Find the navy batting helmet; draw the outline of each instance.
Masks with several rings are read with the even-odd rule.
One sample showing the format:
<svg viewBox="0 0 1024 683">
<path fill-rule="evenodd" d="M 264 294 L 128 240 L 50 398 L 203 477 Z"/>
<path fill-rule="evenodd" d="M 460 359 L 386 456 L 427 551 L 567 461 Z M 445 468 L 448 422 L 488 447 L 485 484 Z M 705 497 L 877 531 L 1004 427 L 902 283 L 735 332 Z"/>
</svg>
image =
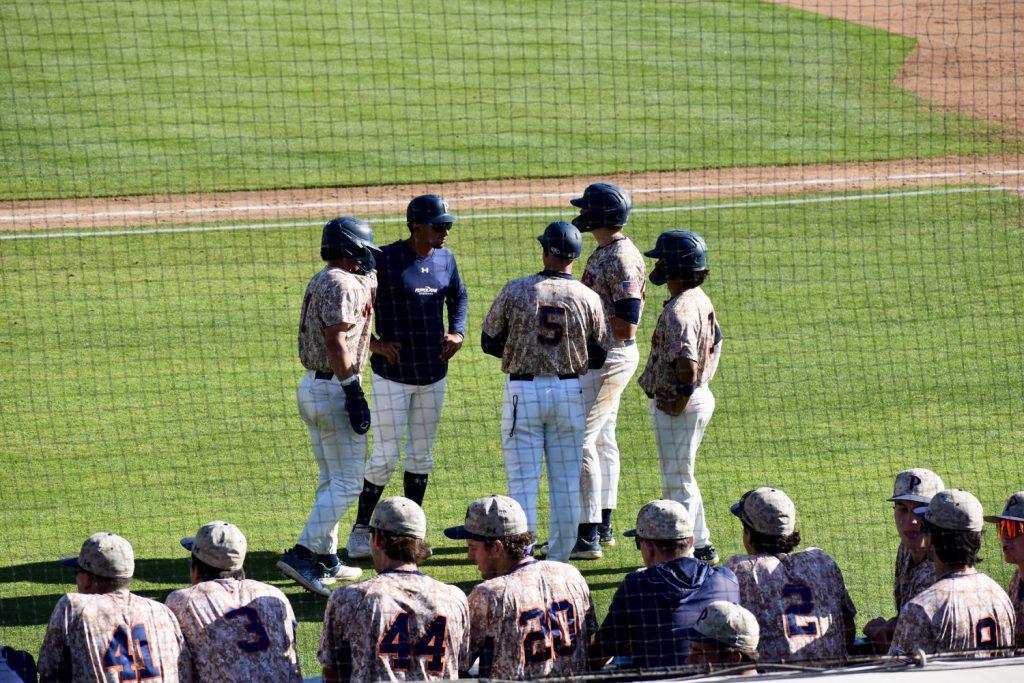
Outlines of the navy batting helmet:
<svg viewBox="0 0 1024 683">
<path fill-rule="evenodd" d="M 538 240 L 548 252 L 560 258 L 573 260 L 578 258 L 582 253 L 583 240 L 580 231 L 570 223 L 563 221 L 557 221 L 549 224 L 542 235 L 538 236 Z"/>
<path fill-rule="evenodd" d="M 626 191 L 614 184 L 600 182 L 589 185 L 585 190 L 582 197 L 570 200 L 571 205 L 581 208 L 580 214 L 571 222 L 583 232 L 587 232 L 597 228 L 608 227 L 621 227 L 626 225 L 632 207 L 631 198 Z"/>
<path fill-rule="evenodd" d="M 670 230 L 659 235 L 654 248 L 644 253 L 645 256 L 661 261 L 650 273 L 651 282 L 657 285 L 662 285 L 669 280 L 681 279 L 690 273 L 707 271 L 707 246 L 703 238 L 697 233 L 687 230 Z"/>
<path fill-rule="evenodd" d="M 368 222 L 352 217 L 337 217 L 327 222 L 323 228 L 320 254 L 322 259 L 326 261 L 348 257 L 357 261 L 364 272 L 374 269 L 373 253 L 382 251 L 374 242 L 374 233 Z"/>
<path fill-rule="evenodd" d="M 419 223 L 435 225 L 440 224 L 449 224 L 459 220 L 456 216 L 450 213 L 448 202 L 441 196 L 434 194 L 419 195 L 411 200 L 407 208 L 407 220 L 408 224 Z"/>
</svg>

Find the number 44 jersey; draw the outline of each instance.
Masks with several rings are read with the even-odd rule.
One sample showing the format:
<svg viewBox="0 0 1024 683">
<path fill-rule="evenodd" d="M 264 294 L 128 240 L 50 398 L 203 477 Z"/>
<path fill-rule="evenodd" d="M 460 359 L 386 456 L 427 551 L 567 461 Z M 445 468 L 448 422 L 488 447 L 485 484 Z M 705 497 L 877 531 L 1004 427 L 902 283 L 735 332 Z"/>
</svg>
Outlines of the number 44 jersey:
<svg viewBox="0 0 1024 683">
<path fill-rule="evenodd" d="M 725 565 L 735 573 L 739 584 L 741 604 L 755 615 L 760 627 L 759 653 L 761 660 L 766 662 L 822 660 L 840 660 L 846 655 L 844 625 L 853 620 L 856 612 L 838 565 L 827 553 L 817 548 L 808 548 L 799 552 L 775 555 L 736 555 L 727 561 Z"/>
<path fill-rule="evenodd" d="M 191 653 L 196 682 L 295 683 L 301 681 L 296 649 L 296 620 L 290 604 L 282 592 L 276 587 L 253 580 L 220 579 L 202 582 L 170 594 L 165 602 L 177 618 Z"/>
<path fill-rule="evenodd" d="M 480 583 L 469 597 L 472 630 L 471 653 L 467 666 L 479 656 L 479 677 L 498 679 L 534 679 L 549 675 L 566 676 L 585 673 L 587 665 L 587 645 L 597 625 L 588 586 L 580 572 L 571 565 L 558 562 L 529 560 L 514 568 L 511 573 Z"/>
</svg>

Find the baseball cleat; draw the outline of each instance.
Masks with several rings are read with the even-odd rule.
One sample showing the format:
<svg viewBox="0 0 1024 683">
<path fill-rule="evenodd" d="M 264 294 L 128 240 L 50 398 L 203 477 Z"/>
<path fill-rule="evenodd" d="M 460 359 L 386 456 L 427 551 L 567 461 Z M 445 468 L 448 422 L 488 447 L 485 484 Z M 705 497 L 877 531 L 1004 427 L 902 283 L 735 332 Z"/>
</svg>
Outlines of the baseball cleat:
<svg viewBox="0 0 1024 683">
<path fill-rule="evenodd" d="M 326 597 L 330 596 L 331 592 L 320 580 L 320 572 L 311 558 L 297 557 L 292 549 L 288 549 L 280 558 L 276 564 L 277 568 L 287 577 L 292 579 L 308 591 Z"/>
<path fill-rule="evenodd" d="M 346 545 L 346 551 L 348 559 L 365 559 L 371 557 L 369 543 L 369 526 L 360 524 L 354 524 Z"/>
<path fill-rule="evenodd" d="M 570 559 L 583 560 L 587 560 L 600 559 L 603 555 L 599 541 L 590 541 L 579 536 L 570 554 Z"/>
<path fill-rule="evenodd" d="M 694 558 L 711 566 L 719 565 L 720 559 L 713 545 L 709 544 L 709 545 L 694 549 Z"/>
<path fill-rule="evenodd" d="M 536 558 L 546 558 L 548 554 L 549 550 L 549 545 L 547 541 L 542 544 L 537 544 L 534 546 L 533 555 Z"/>
<path fill-rule="evenodd" d="M 610 547 L 614 546 L 616 542 L 613 529 L 609 524 L 609 526 L 599 525 L 598 529 L 599 535 L 599 542 L 601 546 Z"/>
<path fill-rule="evenodd" d="M 316 563 L 316 568 L 319 572 L 320 576 L 320 582 L 325 585 L 329 585 L 339 581 L 354 581 L 360 578 L 362 574 L 362 569 L 355 567 L 350 567 L 339 561 L 337 564 L 329 567 L 320 562 Z"/>
</svg>

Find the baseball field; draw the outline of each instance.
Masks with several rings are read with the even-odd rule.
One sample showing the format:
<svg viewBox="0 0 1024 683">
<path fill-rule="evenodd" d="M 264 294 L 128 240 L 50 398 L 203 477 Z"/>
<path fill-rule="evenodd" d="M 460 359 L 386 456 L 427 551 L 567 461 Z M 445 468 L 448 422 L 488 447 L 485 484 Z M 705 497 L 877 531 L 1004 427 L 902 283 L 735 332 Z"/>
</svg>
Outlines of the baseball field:
<svg viewBox="0 0 1024 683">
<path fill-rule="evenodd" d="M 461 547 L 440 535 L 477 495 L 505 491 L 499 433 L 502 373 L 475 343 L 479 322 L 504 281 L 541 269 L 537 235 L 548 221 L 574 215 L 567 201 L 593 178 L 613 174 L 635 195 L 628 235 L 643 249 L 668 228 L 697 229 L 709 242 L 711 275 L 707 283 L 727 340 L 713 388 L 718 404 L 699 454 L 698 472 L 715 544 L 723 558 L 741 550 L 740 526 L 727 509 L 746 490 L 768 483 L 785 489 L 796 502 L 804 544 L 825 548 L 840 564 L 863 622 L 893 612 L 890 575 L 897 542 L 887 498 L 896 471 L 927 466 L 995 511 L 1023 482 L 1020 445 L 1024 440 L 1024 172 L 1020 127 L 916 95 L 900 85 L 915 38 L 766 2 L 529 3 L 514 11 L 504 3 L 365 3 L 358 9 L 285 2 L 77 3 L 13 1 L 0 7 L 5 49 L 0 56 L 0 459 L 4 469 L 0 534 L 0 642 L 37 652 L 53 604 L 74 582 L 54 562 L 100 528 L 127 536 L 137 551 L 136 592 L 160 599 L 187 580 L 187 556 L 177 542 L 209 519 L 231 519 L 249 536 L 249 575 L 282 586 L 297 612 L 303 671 L 313 674 L 324 601 L 283 580 L 272 565 L 294 540 L 308 512 L 317 473 L 293 394 L 301 373 L 294 341 L 302 292 L 317 268 L 320 227 L 327 216 L 348 213 L 371 218 L 381 244 L 405 236 L 403 204 L 422 188 L 440 188 L 462 218 L 449 237 L 470 294 L 470 336 L 452 364 L 426 508 L 435 553 L 423 570 L 469 590 L 478 577 Z M 624 395 L 618 428 L 624 466 L 616 528 L 625 530 L 641 504 L 661 494 L 646 399 L 634 381 Z M 641 560 L 622 538 L 600 561 L 579 563 L 603 614 L 621 577 Z M 664 291 L 651 287 L 639 335 L 644 359 Z M 1005 586 L 1011 573 L 989 533 L 982 568 Z M 1019 40 L 1016 15 L 1005 20 Z M 402 492 L 398 476 L 386 495 Z"/>
</svg>

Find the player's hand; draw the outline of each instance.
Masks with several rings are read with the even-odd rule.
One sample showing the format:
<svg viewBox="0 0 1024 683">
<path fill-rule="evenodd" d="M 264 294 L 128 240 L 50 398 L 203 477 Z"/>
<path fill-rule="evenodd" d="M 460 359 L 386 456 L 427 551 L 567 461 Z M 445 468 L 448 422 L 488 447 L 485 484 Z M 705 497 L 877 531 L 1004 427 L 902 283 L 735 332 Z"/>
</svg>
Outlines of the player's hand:
<svg viewBox="0 0 1024 683">
<path fill-rule="evenodd" d="M 342 385 L 345 396 L 345 409 L 353 430 L 360 435 L 367 433 L 371 424 L 370 411 L 358 378 L 347 385 Z"/>
<path fill-rule="evenodd" d="M 677 416 L 683 413 L 690 397 L 686 396 L 680 396 L 674 393 L 657 393 L 655 397 L 655 406 L 662 412 L 671 416 Z"/>
<path fill-rule="evenodd" d="M 895 629 L 895 620 L 887 620 L 881 617 L 876 617 L 865 624 L 862 631 L 872 642 L 877 653 L 884 653 L 888 651 Z"/>
<path fill-rule="evenodd" d="M 442 360 L 447 361 L 460 350 L 464 342 L 464 338 L 461 334 L 455 333 L 449 333 L 442 337 L 439 341 L 441 348 L 439 356 Z"/>
<path fill-rule="evenodd" d="M 402 343 L 393 341 L 385 341 L 371 338 L 370 345 L 370 349 L 372 353 L 386 357 L 389 364 L 396 364 L 399 360 L 399 351 Z"/>
</svg>

